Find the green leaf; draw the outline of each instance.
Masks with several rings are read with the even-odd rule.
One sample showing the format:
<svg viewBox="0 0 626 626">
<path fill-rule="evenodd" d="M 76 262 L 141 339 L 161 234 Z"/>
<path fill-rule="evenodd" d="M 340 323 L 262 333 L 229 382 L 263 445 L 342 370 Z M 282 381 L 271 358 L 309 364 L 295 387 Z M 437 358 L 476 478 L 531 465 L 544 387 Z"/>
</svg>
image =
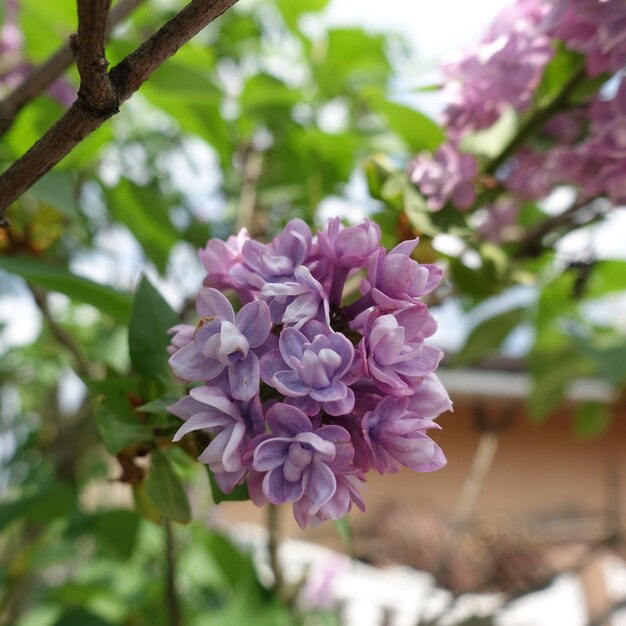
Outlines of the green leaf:
<svg viewBox="0 0 626 626">
<path fill-rule="evenodd" d="M 514 109 L 510 107 L 504 110 L 496 122 L 488 128 L 471 134 L 464 137 L 460 142 L 459 146 L 462 151 L 489 158 L 493 158 L 499 155 L 505 147 L 516 134 L 518 127 L 518 118 Z"/>
<path fill-rule="evenodd" d="M 131 297 L 110 287 L 96 283 L 90 280 L 73 274 L 65 268 L 56 266 L 47 261 L 24 256 L 1 256 L 0 261 L 0 269 L 19 275 L 24 279 L 48 290 L 62 293 L 74 300 L 89 304 L 121 323 L 127 324 L 130 318 L 132 303 Z"/>
<path fill-rule="evenodd" d="M 169 206 L 160 190 L 154 185 L 143 187 L 136 185 L 127 179 L 122 179 L 118 186 L 106 192 L 109 210 L 115 219 L 128 227 L 142 247 L 147 255 L 162 273 L 165 269 L 171 247 L 177 243 L 180 238 L 178 233 L 169 220 Z"/>
<path fill-rule="evenodd" d="M 154 427 L 150 425 L 137 423 L 135 424 L 117 419 L 103 404 L 99 404 L 95 410 L 96 425 L 101 438 L 105 446 L 110 453 L 115 454 L 119 453 L 129 446 L 154 441 Z"/>
<path fill-rule="evenodd" d="M 329 0 L 299 0 L 295 2 L 292 0 L 278 0 L 277 5 L 288 27 L 294 32 L 298 32 L 298 20 L 304 13 L 319 12 L 326 8 L 329 4 Z"/>
<path fill-rule="evenodd" d="M 424 234 L 432 237 L 439 233 L 439 229 L 433 224 L 431 217 L 432 213 L 428 208 L 425 200 L 417 190 L 411 186 L 407 186 L 404 191 L 404 209 L 411 225 L 419 234 Z"/>
<path fill-rule="evenodd" d="M 158 413 L 166 411 L 168 406 L 174 403 L 181 398 L 177 396 L 171 395 L 166 395 L 139 406 L 136 410 L 140 412 L 149 413 Z"/>
<path fill-rule="evenodd" d="M 591 274 L 585 286 L 585 296 L 590 298 L 601 297 L 612 292 L 626 291 L 626 260 L 606 260 L 598 261 L 593 264 Z"/>
<path fill-rule="evenodd" d="M 162 520 L 162 516 L 159 509 L 147 493 L 145 481 L 132 486 L 133 498 L 136 512 L 140 517 L 158 525 Z"/>
<path fill-rule="evenodd" d="M 455 363 L 460 364 L 467 364 L 474 363 L 487 356 L 498 348 L 510 333 L 525 317 L 525 309 L 517 308 L 495 316 L 488 319 L 482 322 L 472 329 L 466 342 L 462 350 L 455 358 Z"/>
<path fill-rule="evenodd" d="M 121 509 L 97 512 L 93 530 L 99 546 L 107 556 L 113 556 L 124 560 L 130 558 L 133 552 L 139 528 L 139 519 L 135 512 Z"/>
<path fill-rule="evenodd" d="M 356 558 L 353 533 L 348 520 L 347 516 L 344 517 L 333 521 L 336 529 L 343 542 L 348 554 L 354 559 Z"/>
<path fill-rule="evenodd" d="M 174 521 L 181 523 L 188 523 L 191 519 L 191 512 L 187 496 L 182 483 L 175 471 L 170 460 L 164 452 L 157 450 L 152 453 L 152 466 L 146 484 L 146 492 L 163 515 Z"/>
<path fill-rule="evenodd" d="M 69 517 L 75 506 L 74 495 L 72 490 L 67 484 L 57 483 L 50 485 L 46 485 L 33 495 L 27 495 L 11 502 L 5 502 L 0 509 L 0 532 L 15 520 L 22 519 L 42 523 L 48 523 L 54 519 L 61 517 Z"/>
<path fill-rule="evenodd" d="M 213 500 L 215 504 L 226 501 L 248 501 L 250 498 L 246 484 L 236 485 L 230 494 L 224 494 L 219 487 L 211 470 L 207 466 Z"/>
<path fill-rule="evenodd" d="M 89 611 L 81 608 L 76 608 L 67 610 L 54 624 L 54 626 L 114 626 L 112 622 L 108 621 Z"/>
<path fill-rule="evenodd" d="M 388 125 L 404 142 L 411 153 L 416 153 L 423 150 L 434 151 L 445 139 L 444 131 L 432 120 L 422 113 L 407 106 L 383 99 L 375 98 L 370 101 L 371 108 L 382 116 Z"/>
<path fill-rule="evenodd" d="M 171 381 L 171 376 L 167 363 L 168 358 L 167 347 L 170 341 L 166 331 L 177 323 L 178 319 L 175 313 L 147 278 L 143 276 L 136 292 L 129 329 L 129 344 L 130 356 L 133 367 L 136 372 L 147 378 L 157 379 L 167 383 Z"/>
<path fill-rule="evenodd" d="M 585 402 L 578 405 L 574 417 L 574 431 L 576 435 L 582 438 L 587 439 L 599 437 L 605 434 L 612 422 L 612 413 L 607 405 L 596 402 Z"/>
</svg>

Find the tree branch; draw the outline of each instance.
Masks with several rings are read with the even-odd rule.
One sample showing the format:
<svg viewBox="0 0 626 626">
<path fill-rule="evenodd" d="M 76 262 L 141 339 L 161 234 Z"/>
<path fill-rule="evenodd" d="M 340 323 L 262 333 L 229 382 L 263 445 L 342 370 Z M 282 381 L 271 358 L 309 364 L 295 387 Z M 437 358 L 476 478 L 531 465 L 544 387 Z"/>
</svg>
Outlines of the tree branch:
<svg viewBox="0 0 626 626">
<path fill-rule="evenodd" d="M 71 38 L 70 43 L 75 55 L 77 68 L 81 79 L 78 95 L 85 109 L 89 110 L 98 115 L 104 115 L 115 114 L 119 109 L 117 94 L 109 78 L 107 71 L 108 64 L 104 50 L 108 14 L 111 0 L 78 0 L 77 4 L 78 12 L 78 35 Z"/>
<path fill-rule="evenodd" d="M 79 143 L 103 124 L 114 112 L 110 111 L 97 113 L 87 108 L 79 98 L 52 128 L 21 158 L 0 177 L 0 227 L 9 226 L 4 211 L 29 188 L 68 154 Z M 120 104 L 127 100 L 151 75 L 157 68 L 207 25 L 235 4 L 238 0 L 192 0 L 184 9 L 170 20 L 149 39 L 111 70 L 109 78 Z"/>
<path fill-rule="evenodd" d="M 95 375 L 91 364 L 71 335 L 63 328 L 59 325 L 51 314 L 48 305 L 47 293 L 31 285 L 28 285 L 33 296 L 35 302 L 56 340 L 68 350 L 74 357 L 76 364 L 76 371 L 82 378 L 91 378 Z"/>
<path fill-rule="evenodd" d="M 72 64 L 74 60 L 74 55 L 69 45 L 64 44 L 46 62 L 32 70 L 17 87 L 0 102 L 0 137 L 6 133 L 12 125 L 20 112 L 29 102 L 49 88 Z M 146 0 L 120 0 L 110 11 L 105 32 L 107 38 L 114 28 L 134 11 L 136 7 L 142 4 Z"/>
</svg>

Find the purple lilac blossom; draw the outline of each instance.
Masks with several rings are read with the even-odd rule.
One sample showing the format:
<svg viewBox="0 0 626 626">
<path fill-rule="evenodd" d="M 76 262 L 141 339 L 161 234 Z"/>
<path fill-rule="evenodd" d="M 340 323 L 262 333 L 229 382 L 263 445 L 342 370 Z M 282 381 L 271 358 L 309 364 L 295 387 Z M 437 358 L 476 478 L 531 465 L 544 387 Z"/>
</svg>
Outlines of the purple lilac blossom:
<svg viewBox="0 0 626 626">
<path fill-rule="evenodd" d="M 279 339 L 279 349 L 268 353 L 261 359 L 261 376 L 264 382 L 273 387 L 306 413 L 312 416 L 317 414 L 321 408 L 330 415 L 341 415 L 350 412 L 354 405 L 354 393 L 342 379 L 349 373 L 354 357 L 354 346 L 343 334 L 335 332 L 321 333 L 311 332 L 311 327 L 304 325 L 301 331 L 291 328 L 284 328 Z"/>
<path fill-rule="evenodd" d="M 298 329 L 308 321 L 315 319 L 319 319 L 328 325 L 330 323 L 328 299 L 323 287 L 311 274 L 310 270 L 305 266 L 300 265 L 294 271 L 293 280 L 277 283 L 267 283 L 261 288 L 260 298 L 268 303 L 273 323 L 294 324 L 294 328 Z"/>
<path fill-rule="evenodd" d="M 201 319 L 191 342 L 175 351 L 168 362 L 176 376 L 186 381 L 201 380 L 209 382 L 227 370 L 232 397 L 239 400 L 250 400 L 257 394 L 259 387 L 259 360 L 253 349 L 260 347 L 266 341 L 271 329 L 270 313 L 266 303 L 259 301 L 248 303 L 235 315 L 231 304 L 225 296 L 213 288 L 207 288 L 200 291 L 197 300 L 197 310 Z"/>
<path fill-rule="evenodd" d="M 312 237 L 310 229 L 302 220 L 297 219 L 291 221 L 279 235 L 269 244 L 263 244 L 252 239 L 246 241 L 243 245 L 241 253 L 241 263 L 234 264 L 229 271 L 230 276 L 237 284 L 260 290 L 265 283 L 282 282 L 293 279 L 295 269 L 304 263 L 311 249 Z"/>
<path fill-rule="evenodd" d="M 253 437 L 263 433 L 263 423 L 261 407 L 258 398 L 249 403 L 236 403 L 231 401 L 218 389 L 205 386 L 191 389 L 188 395 L 169 407 L 169 411 L 185 421 L 174 436 L 174 441 L 179 441 L 182 437 L 191 432 L 202 430 L 215 436 L 198 458 L 199 461 L 208 465 L 214 474 L 220 489 L 226 493 L 230 493 L 236 484 L 241 483 L 247 471 L 243 459 L 247 444 Z"/>
<path fill-rule="evenodd" d="M 441 428 L 436 422 L 424 418 L 416 412 L 409 409 L 409 399 L 389 396 L 382 399 L 373 411 L 366 413 L 362 420 L 362 426 L 368 450 L 370 465 L 381 474 L 399 471 L 401 464 L 415 471 L 425 472 L 437 470 L 444 466 L 446 462 L 445 456 L 439 447 L 424 431 Z"/>
<path fill-rule="evenodd" d="M 326 507 L 325 514 L 337 519 L 346 514 L 352 498 L 345 499 L 346 485 L 342 483 L 340 503 L 336 503 L 333 511 L 328 507 L 337 493 L 338 485 L 337 477 L 348 471 L 356 472 L 356 468 L 350 469 L 354 451 L 349 433 L 342 427 L 335 425 L 326 425 L 315 429 L 309 417 L 295 407 L 279 403 L 272 406 L 266 414 L 266 422 L 272 434 L 259 437 L 253 452 L 252 468 L 263 476 L 260 486 L 261 493 L 256 492 L 253 497 L 258 501 L 265 499 L 273 504 L 294 503 L 294 514 L 301 527 L 305 528 L 310 518 L 317 515 Z"/>
<path fill-rule="evenodd" d="M 522 112 L 531 104 L 533 92 L 538 85 L 545 67 L 553 55 L 550 37 L 539 29 L 552 7 L 544 0 L 519 0 L 514 4 L 505 8 L 479 44 L 464 54 L 443 64 L 443 71 L 446 78 L 445 93 L 449 102 L 444 114 L 444 121 L 449 137 L 456 140 L 471 132 L 491 126 L 508 106 Z"/>
<path fill-rule="evenodd" d="M 420 190 L 427 200 L 428 207 L 434 211 L 439 211 L 450 201 L 458 209 L 463 210 L 468 209 L 473 203 L 476 197 L 472 180 L 479 171 L 475 157 L 469 154 L 460 153 L 456 147 L 448 143 L 439 147 L 432 157 L 427 153 L 418 155 L 409 166 L 409 178 Z"/>
<path fill-rule="evenodd" d="M 421 265 L 411 258 L 418 240 L 402 242 L 388 253 L 380 245 L 380 230 L 370 221 L 346 228 L 333 219 L 315 238 L 303 221 L 294 220 L 268 245 L 250 239 L 246 230 L 222 243 L 212 239 L 199 254 L 208 274 L 197 298 L 198 325 L 179 324 L 170 329 L 170 367 L 179 380 L 203 385 L 192 388 L 188 395 L 170 407 L 170 411 L 185 421 L 175 439 L 200 430 L 208 443 L 198 460 L 207 464 L 224 493 L 245 482 L 255 504 L 290 502 L 298 525 L 304 527 L 343 517 L 353 506 L 364 509 L 360 488 L 370 468 L 396 471 L 400 463 L 427 472 L 444 461 L 426 432 L 440 413 L 451 408 L 449 397 L 433 372 L 440 360 L 441 351 L 425 343 L 436 327 L 420 297 L 435 289 L 443 272 L 435 265 Z M 362 297 L 343 307 L 345 280 L 352 273 L 363 272 Z M 232 290 L 242 304 L 237 313 L 222 291 Z M 395 402 L 381 403 L 383 394 Z"/>
<path fill-rule="evenodd" d="M 419 303 L 419 298 L 433 291 L 439 283 L 442 277 L 442 271 L 440 267 L 430 264 L 420 264 L 410 257 L 418 243 L 418 238 L 400 243 L 388 253 L 382 247 L 368 260 L 368 274 L 364 286 L 372 291 L 364 296 L 366 302 L 377 305 L 384 310 L 389 311 Z M 363 302 L 358 306 L 363 307 Z"/>
<path fill-rule="evenodd" d="M 423 377 L 434 372 L 443 356 L 442 350 L 424 343 L 424 338 L 433 334 L 436 326 L 424 305 L 402 308 L 393 314 L 370 316 L 365 327 L 365 335 L 360 345 L 372 382 L 382 391 L 394 395 L 412 395 Z"/>
</svg>

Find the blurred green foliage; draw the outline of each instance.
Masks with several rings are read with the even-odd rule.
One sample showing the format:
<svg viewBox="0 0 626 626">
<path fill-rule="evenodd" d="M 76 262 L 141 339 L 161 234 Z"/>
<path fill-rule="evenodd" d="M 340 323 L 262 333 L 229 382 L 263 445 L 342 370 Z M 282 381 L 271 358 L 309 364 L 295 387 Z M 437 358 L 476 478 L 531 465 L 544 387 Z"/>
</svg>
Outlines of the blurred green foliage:
<svg viewBox="0 0 626 626">
<path fill-rule="evenodd" d="M 155 285 L 178 285 L 185 300 L 200 284 L 181 285 L 174 257 L 179 247 L 198 248 L 211 236 L 225 237 L 243 219 L 254 235 L 268 237 L 294 216 L 315 223 L 322 200 L 345 195 L 350 178 L 365 180 L 370 196 L 366 208 L 382 228 L 384 246 L 420 235 L 419 261 L 442 263 L 448 271 L 440 300 L 454 296 L 468 313 L 517 286 L 530 284 L 537 294 L 532 305 L 489 314 L 472 328 L 455 364 L 469 365 L 498 353 L 510 334 L 525 324 L 534 336 L 527 363 L 535 385 L 529 401 L 530 414 L 540 420 L 562 403 L 566 387 L 574 377 L 593 375 L 621 389 L 626 381 L 626 341 L 612 325 L 591 322 L 586 310 L 625 290 L 626 261 L 606 260 L 559 268 L 550 245 L 522 258 L 514 245 L 481 241 L 468 217 L 450 209 L 433 214 L 403 173 L 404 164 L 419 150 L 435 150 L 445 135 L 432 119 L 393 98 L 389 86 L 401 46 L 397 38 L 353 28 L 305 29 L 306 18 L 325 8 L 328 0 L 278 0 L 236 5 L 162 67 L 116 117 L 91 136 L 18 202 L 12 212 L 13 228 L 0 239 L 0 290 L 28 295 L 25 283 L 53 293 L 36 342 L 4 351 L 0 367 L 0 444 L 0 623 L 13 626 L 193 625 L 335 623 L 333 614 L 304 615 L 287 609 L 257 578 L 250 556 L 202 523 L 171 527 L 168 521 L 189 522 L 192 513 L 183 484 L 189 484 L 206 502 L 223 499 L 212 478 L 192 462 L 198 451 L 169 444 L 178 422 L 164 408 L 184 391 L 167 371 L 167 329 L 179 319 Z M 75 28 L 74 0 L 23 0 L 20 20 L 29 61 L 42 62 Z M 59 104 L 43 95 L 24 110 L 0 145 L 0 168 L 18 158 L 63 112 Z M 143 4 L 114 36 L 106 51 L 114 65 L 184 4 L 180 1 Z M 466 147 L 487 160 L 499 155 L 521 122 L 511 113 L 490 129 L 471 138 Z M 574 429 L 583 436 L 596 436 L 611 422 L 606 406 L 586 402 L 577 409 Z M 539 95 L 552 98 L 577 61 L 562 54 L 550 64 Z M 104 249 L 115 269 L 107 282 L 85 278 L 76 266 L 97 265 Z M 440 232 L 460 238 L 463 245 L 460 254 L 443 254 L 431 242 Z M 63 402 L 63 391 L 74 368 L 89 392 L 74 392 L 74 403 Z M 91 366 L 82 372 L 57 329 L 67 332 Z M 528 230 L 548 218 L 540 207 L 531 206 L 521 215 Z M 184 601 L 178 610 L 166 590 L 172 575 Z M 134 243 L 130 252 L 117 247 L 125 237 Z M 176 551 L 176 572 L 168 562 L 168 550 Z M 138 276 L 144 264 L 154 281 Z M 180 306 L 185 316 L 194 301 L 184 301 Z M 248 494 L 236 491 L 230 498 L 245 499 Z M 167 611 L 182 611 L 179 623 Z M 128 279 L 126 265 L 138 268 Z M 74 70 L 65 78 L 76 84 Z"/>
</svg>

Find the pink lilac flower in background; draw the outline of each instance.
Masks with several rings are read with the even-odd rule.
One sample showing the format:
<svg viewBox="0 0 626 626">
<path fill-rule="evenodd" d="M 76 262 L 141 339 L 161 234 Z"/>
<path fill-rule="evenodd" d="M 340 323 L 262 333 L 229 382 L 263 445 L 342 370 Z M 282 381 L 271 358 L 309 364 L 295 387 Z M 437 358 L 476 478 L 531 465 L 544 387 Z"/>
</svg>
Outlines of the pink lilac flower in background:
<svg viewBox="0 0 626 626">
<path fill-rule="evenodd" d="M 626 65 L 626 3 L 622 0 L 517 0 L 500 13 L 479 44 L 443 64 L 445 109 L 442 117 L 447 139 L 433 154 L 421 153 L 408 165 L 408 177 L 424 197 L 429 208 L 435 212 L 448 205 L 459 210 L 481 209 L 480 233 L 495 243 L 506 240 L 523 204 L 547 198 L 557 186 L 566 185 L 578 191 L 577 203 L 605 196 L 615 205 L 626 204 L 626 85 L 621 75 Z M 582 82 L 591 78 L 605 80 L 605 84 L 599 91 L 596 85 L 587 98 L 579 95 L 550 118 L 493 172 L 487 170 L 492 180 L 479 175 L 479 159 L 464 152 L 466 137 L 493 125 L 505 111 L 515 111 L 521 123 L 541 102 L 535 93 L 554 54 L 568 54 L 573 79 Z M 477 195 L 485 183 L 492 188 L 496 186 L 505 195 L 497 200 Z M 477 198 L 486 201 L 475 206 Z"/>
<path fill-rule="evenodd" d="M 170 366 L 178 379 L 195 384 L 187 396 L 170 406 L 170 411 L 184 421 L 175 439 L 201 431 L 209 442 L 198 459 L 208 465 L 222 491 L 229 494 L 237 485 L 246 483 L 250 497 L 257 505 L 290 503 L 301 527 L 343 517 L 352 507 L 365 508 L 359 489 L 371 468 L 381 473 L 396 472 L 403 466 L 419 471 L 434 471 L 446 463 L 442 450 L 427 433 L 440 427 L 432 420 L 451 407 L 450 399 L 434 373 L 441 358 L 441 351 L 425 343 L 437 326 L 420 298 L 435 289 L 443 274 L 436 265 L 421 265 L 411 257 L 418 240 L 403 242 L 389 252 L 380 246 L 380 228 L 368 220 L 356 226 L 345 227 L 334 218 L 315 236 L 302 220 L 293 220 L 267 245 L 251 239 L 245 231 L 225 242 L 210 240 L 199 255 L 208 273 L 197 299 L 198 325 L 179 324 L 171 329 Z M 361 294 L 352 294 L 345 284 L 361 277 Z M 238 311 L 220 290 L 226 290 L 241 303 Z"/>
</svg>

